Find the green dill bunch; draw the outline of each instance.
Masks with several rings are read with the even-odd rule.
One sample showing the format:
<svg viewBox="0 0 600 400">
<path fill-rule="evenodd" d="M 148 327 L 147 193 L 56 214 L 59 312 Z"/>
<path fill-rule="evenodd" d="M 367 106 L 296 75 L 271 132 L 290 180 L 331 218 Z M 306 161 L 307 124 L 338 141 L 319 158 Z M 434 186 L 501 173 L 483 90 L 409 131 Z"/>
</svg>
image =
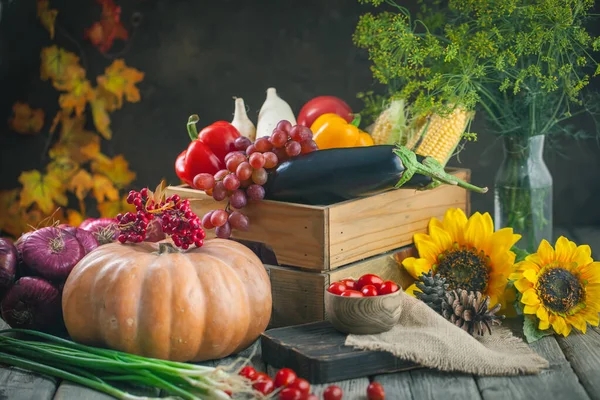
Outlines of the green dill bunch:
<svg viewBox="0 0 600 400">
<path fill-rule="evenodd" d="M 353 36 L 354 44 L 368 51 L 374 78 L 384 84 L 398 89 L 396 95 L 411 101 L 411 112 L 417 117 L 433 114 L 449 114 L 457 104 L 467 110 L 481 110 L 498 134 L 531 135 L 558 133 L 563 129 L 563 122 L 582 112 L 596 112 L 590 109 L 593 102 L 586 102 L 583 90 L 589 85 L 590 79 L 600 73 L 600 67 L 593 54 L 600 49 L 600 38 L 592 36 L 585 27 L 594 16 L 590 11 L 594 4 L 594 0 L 477 0 L 421 1 L 421 11 L 414 18 L 407 9 L 390 0 L 359 0 L 377 6 L 386 3 L 387 9 L 377 14 L 367 13 L 361 16 Z"/>
</svg>

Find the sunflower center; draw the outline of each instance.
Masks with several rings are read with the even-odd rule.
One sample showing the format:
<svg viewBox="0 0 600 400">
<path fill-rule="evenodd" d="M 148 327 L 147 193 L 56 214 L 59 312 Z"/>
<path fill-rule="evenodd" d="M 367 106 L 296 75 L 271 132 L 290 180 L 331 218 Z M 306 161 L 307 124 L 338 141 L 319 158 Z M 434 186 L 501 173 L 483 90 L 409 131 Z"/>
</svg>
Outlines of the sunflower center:
<svg viewBox="0 0 600 400">
<path fill-rule="evenodd" d="M 436 273 L 446 279 L 446 283 L 449 284 L 449 289 L 461 289 L 471 291 L 477 291 L 484 293 L 488 285 L 490 274 L 490 269 L 486 257 L 482 252 L 478 253 L 476 249 L 458 248 L 449 250 L 440 256 L 440 260 L 437 266 Z"/>
<path fill-rule="evenodd" d="M 583 288 L 578 278 L 564 268 L 551 268 L 542 273 L 538 280 L 538 289 L 541 299 L 545 306 L 554 311 L 560 313 L 566 313 L 579 303 L 583 297 Z"/>
</svg>

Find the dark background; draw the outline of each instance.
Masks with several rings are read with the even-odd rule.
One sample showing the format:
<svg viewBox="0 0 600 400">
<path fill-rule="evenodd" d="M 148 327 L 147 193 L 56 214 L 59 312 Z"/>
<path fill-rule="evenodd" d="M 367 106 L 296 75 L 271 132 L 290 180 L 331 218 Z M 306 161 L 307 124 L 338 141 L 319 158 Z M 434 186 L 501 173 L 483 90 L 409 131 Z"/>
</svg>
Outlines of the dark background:
<svg viewBox="0 0 600 400">
<path fill-rule="evenodd" d="M 103 150 L 110 155 L 123 153 L 137 175 L 134 187 L 155 186 L 163 177 L 172 183 L 178 183 L 173 166 L 175 157 L 188 145 L 185 122 L 190 114 L 197 113 L 205 125 L 219 119 L 231 120 L 233 110 L 233 96 L 243 97 L 250 108 L 249 115 L 255 121 L 267 88 L 273 86 L 297 113 L 304 102 L 317 95 L 334 95 L 344 99 L 358 112 L 364 103 L 356 98 L 357 92 L 381 88 L 373 83 L 366 52 L 354 48 L 351 38 L 359 15 L 371 9 L 352 0 L 258 1 L 236 0 L 206 1 L 126 0 L 117 2 L 123 9 L 122 19 L 131 33 L 130 19 L 134 12 L 141 12 L 142 20 L 123 56 L 126 64 L 145 72 L 145 80 L 139 85 L 142 101 L 136 104 L 127 103 L 112 115 L 113 141 L 103 143 Z M 44 167 L 42 156 L 51 119 L 57 108 L 57 93 L 50 84 L 39 79 L 40 48 L 53 44 L 47 32 L 36 19 L 35 0 L 4 0 L 0 24 L 0 169 L 0 189 L 15 188 L 20 171 Z M 555 150 L 546 151 L 546 160 L 554 177 L 554 223 L 565 226 L 600 223 L 600 149 L 595 139 L 580 142 L 564 141 L 559 156 Z M 111 60 L 104 57 L 88 42 L 83 40 L 83 30 L 99 19 L 101 7 L 92 0 L 67 1 L 53 0 L 50 7 L 58 9 L 56 43 L 84 57 L 90 79 L 102 73 Z M 486 134 L 479 117 L 472 129 L 480 133 L 478 142 L 470 144 L 452 164 L 472 169 L 472 181 L 492 188 L 496 171 L 502 159 L 502 146 L 496 137 Z M 46 110 L 46 126 L 38 136 L 25 136 L 9 131 L 6 124 L 15 101 L 23 101 Z M 472 194 L 473 210 L 493 212 L 493 196 L 491 192 L 485 195 Z M 591 132 L 594 126 L 582 119 L 575 122 L 582 128 Z M 76 39 L 78 45 L 64 35 L 63 30 Z M 122 43 L 117 42 L 112 51 L 122 49 Z M 600 87 L 596 78 L 592 86 Z"/>
</svg>

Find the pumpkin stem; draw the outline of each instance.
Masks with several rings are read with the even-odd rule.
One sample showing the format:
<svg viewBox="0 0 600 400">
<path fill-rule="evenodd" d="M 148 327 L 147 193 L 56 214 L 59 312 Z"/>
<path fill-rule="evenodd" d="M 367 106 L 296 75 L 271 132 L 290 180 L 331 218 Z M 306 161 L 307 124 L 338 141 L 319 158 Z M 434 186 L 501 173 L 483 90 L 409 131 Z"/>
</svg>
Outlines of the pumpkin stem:
<svg viewBox="0 0 600 400">
<path fill-rule="evenodd" d="M 159 247 L 158 254 L 172 253 L 176 253 L 180 251 L 172 244 L 167 242 L 161 242 L 160 244 L 159 242 Z"/>
</svg>

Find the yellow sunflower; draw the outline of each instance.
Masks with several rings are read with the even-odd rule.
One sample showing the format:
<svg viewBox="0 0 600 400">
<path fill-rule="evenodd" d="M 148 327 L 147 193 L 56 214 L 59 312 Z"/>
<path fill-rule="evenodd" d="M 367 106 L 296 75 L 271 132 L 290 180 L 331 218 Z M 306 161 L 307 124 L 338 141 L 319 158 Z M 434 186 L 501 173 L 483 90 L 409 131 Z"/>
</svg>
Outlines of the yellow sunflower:
<svg viewBox="0 0 600 400">
<path fill-rule="evenodd" d="M 478 291 L 490 297 L 490 308 L 500 302 L 504 309 L 505 303 L 504 294 L 516 255 L 510 249 L 522 236 L 513 233 L 512 228 L 504 228 L 494 232 L 494 225 L 490 214 L 475 213 L 468 220 L 462 209 L 447 209 L 442 221 L 432 217 L 429 224 L 429 234 L 416 234 L 413 239 L 418 251 L 419 258 L 410 257 L 403 260 L 403 266 L 416 279 L 422 274 L 433 270 L 434 275 L 438 274 L 446 279 L 450 289 L 460 288 L 466 290 Z M 414 284 L 406 290 L 411 294 L 418 290 Z"/>
<path fill-rule="evenodd" d="M 546 330 L 552 327 L 556 333 L 567 336 L 574 327 L 585 334 L 587 323 L 593 326 L 598 326 L 599 322 L 600 302 L 600 262 L 594 262 L 591 256 L 591 248 L 586 245 L 579 246 L 562 236 L 555 242 L 555 248 L 545 240 L 540 243 L 537 253 L 527 256 L 525 260 L 515 265 L 515 272 L 511 274 L 509 278 L 515 281 L 514 286 L 522 294 L 521 301 L 524 314 L 535 314 L 539 320 L 538 329 Z"/>
</svg>

